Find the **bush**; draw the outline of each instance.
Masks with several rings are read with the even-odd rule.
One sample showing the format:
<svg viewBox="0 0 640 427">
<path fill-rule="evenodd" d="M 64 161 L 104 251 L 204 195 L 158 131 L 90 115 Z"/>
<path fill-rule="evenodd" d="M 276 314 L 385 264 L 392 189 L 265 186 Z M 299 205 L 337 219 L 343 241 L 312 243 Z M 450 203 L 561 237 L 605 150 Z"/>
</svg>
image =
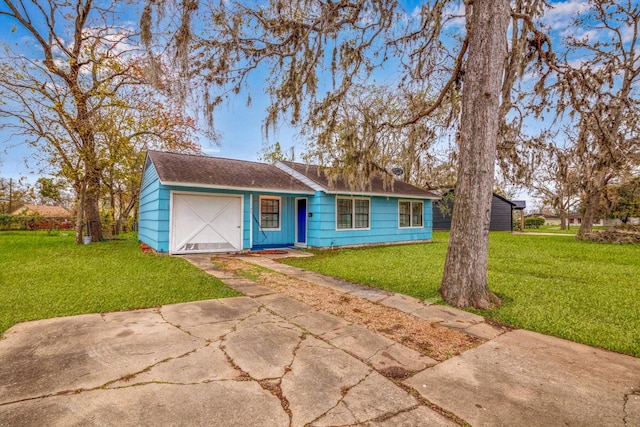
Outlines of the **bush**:
<svg viewBox="0 0 640 427">
<path fill-rule="evenodd" d="M 0 214 L 0 230 L 9 230 L 12 223 L 12 216 L 7 214 Z"/>
<path fill-rule="evenodd" d="M 545 217 L 535 216 L 533 217 L 529 217 L 525 218 L 525 228 L 533 228 L 537 229 L 545 223 Z"/>
<path fill-rule="evenodd" d="M 46 218 L 39 216 L 12 215 L 4 214 L 0 214 L 0 231 L 19 230 L 48 230 L 69 229 L 73 229 L 73 222 L 65 218 Z"/>
</svg>

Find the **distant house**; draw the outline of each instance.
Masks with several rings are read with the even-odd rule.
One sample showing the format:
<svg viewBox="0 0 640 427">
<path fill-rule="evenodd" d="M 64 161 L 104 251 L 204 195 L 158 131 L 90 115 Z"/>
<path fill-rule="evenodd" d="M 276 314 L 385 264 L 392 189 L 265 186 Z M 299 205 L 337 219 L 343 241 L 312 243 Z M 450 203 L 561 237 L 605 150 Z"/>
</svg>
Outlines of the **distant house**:
<svg viewBox="0 0 640 427">
<path fill-rule="evenodd" d="M 36 205 L 26 204 L 15 210 L 10 215 L 35 216 L 39 216 L 45 218 L 55 218 L 62 219 L 66 218 L 71 219 L 73 214 L 67 209 L 63 207 L 59 206 L 54 206 Z"/>
<path fill-rule="evenodd" d="M 525 203 L 521 201 L 519 205 L 493 192 L 491 210 L 490 231 L 513 231 L 513 210 L 518 209 L 524 209 Z M 452 190 L 448 190 L 442 197 L 442 199 L 434 203 L 433 216 L 433 230 L 450 230 L 453 208 L 455 198 Z"/>
<path fill-rule="evenodd" d="M 73 227 L 73 215 L 67 208 L 57 206 L 33 205 L 27 204 L 13 211 L 11 215 L 22 217 L 18 219 L 17 226 L 21 229 L 29 229 L 33 230 L 44 229 L 68 229 Z"/>
<path fill-rule="evenodd" d="M 569 215 L 568 219 L 568 223 L 571 225 L 581 225 L 582 223 L 582 215 L 578 213 L 574 213 Z M 598 226 L 602 226 L 606 224 L 605 223 L 604 219 L 600 218 L 596 218 L 593 223 L 592 225 Z"/>
<path fill-rule="evenodd" d="M 557 226 L 561 225 L 561 218 L 557 215 L 550 214 L 546 213 L 533 213 L 529 215 L 526 216 L 529 217 L 543 217 L 545 220 L 545 225 L 552 225 Z"/>
<path fill-rule="evenodd" d="M 373 177 L 364 191 L 351 189 L 340 179 L 332 184 L 317 166 L 288 162 L 279 162 L 274 165 L 261 163 L 213 157 L 149 151 L 145 163 L 139 201 L 139 240 L 157 251 L 175 254 L 201 252 L 231 252 L 293 246 L 324 248 L 421 241 L 429 241 L 432 237 L 432 200 L 439 198 L 435 194 L 400 181 L 395 181 L 392 186 L 385 185 L 380 177 Z"/>
</svg>

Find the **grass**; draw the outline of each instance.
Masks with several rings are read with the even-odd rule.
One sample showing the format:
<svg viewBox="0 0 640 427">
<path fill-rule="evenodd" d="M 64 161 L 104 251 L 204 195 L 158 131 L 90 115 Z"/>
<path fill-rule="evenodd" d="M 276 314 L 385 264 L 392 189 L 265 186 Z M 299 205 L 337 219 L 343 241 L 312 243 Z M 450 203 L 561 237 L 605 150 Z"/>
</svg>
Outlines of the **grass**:
<svg viewBox="0 0 640 427">
<path fill-rule="evenodd" d="M 579 225 L 570 225 L 568 229 L 562 230 L 560 229 L 560 225 L 553 225 L 548 224 L 540 226 L 539 228 L 525 228 L 524 233 L 546 233 L 563 234 L 567 234 L 576 235 L 580 227 Z M 603 230 L 609 228 L 608 226 L 593 226 L 593 230 Z"/>
<path fill-rule="evenodd" d="M 640 357 L 640 246 L 579 242 L 572 238 L 556 236 L 513 235 L 509 233 L 490 233 L 489 283 L 491 290 L 503 298 L 503 305 L 492 310 L 476 312 L 488 318 L 514 326 Z M 286 263 L 325 274 L 438 303 L 444 303 L 437 291 L 443 271 L 448 234 L 435 232 L 433 243 L 317 252 L 316 257 L 288 259 Z"/>
<path fill-rule="evenodd" d="M 235 296 L 239 294 L 183 259 L 144 253 L 140 250 L 135 234 L 127 235 L 125 239 L 86 245 L 75 245 L 72 232 L 0 232 L 0 334 L 16 323 L 32 320 L 88 313 L 95 313 L 152 307 L 174 303 Z"/>
</svg>

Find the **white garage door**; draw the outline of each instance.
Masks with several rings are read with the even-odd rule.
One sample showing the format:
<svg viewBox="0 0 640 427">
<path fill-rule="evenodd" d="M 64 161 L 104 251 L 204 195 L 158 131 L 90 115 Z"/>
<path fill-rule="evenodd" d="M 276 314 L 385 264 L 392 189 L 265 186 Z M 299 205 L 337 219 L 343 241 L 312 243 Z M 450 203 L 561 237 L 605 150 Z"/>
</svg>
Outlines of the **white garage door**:
<svg viewBox="0 0 640 427">
<path fill-rule="evenodd" d="M 219 252 L 240 251 L 242 247 L 242 229 L 241 225 L 242 215 L 241 207 L 243 199 L 239 196 L 213 195 L 200 195 L 172 193 L 170 253 Z"/>
</svg>

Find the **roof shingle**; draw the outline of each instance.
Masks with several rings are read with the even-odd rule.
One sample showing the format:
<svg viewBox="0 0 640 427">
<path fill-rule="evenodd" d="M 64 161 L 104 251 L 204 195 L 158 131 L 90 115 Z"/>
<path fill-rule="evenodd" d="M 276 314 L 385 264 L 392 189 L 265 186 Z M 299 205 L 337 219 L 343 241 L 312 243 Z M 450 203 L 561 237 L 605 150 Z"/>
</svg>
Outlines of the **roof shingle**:
<svg viewBox="0 0 640 427">
<path fill-rule="evenodd" d="M 353 189 L 341 178 L 337 179 L 334 183 L 330 183 L 329 179 L 319 166 L 291 162 L 279 162 L 284 166 L 288 167 L 301 174 L 315 183 L 332 193 L 382 195 L 392 195 L 398 197 L 413 197 L 439 199 L 440 197 L 434 193 L 417 187 L 402 181 L 394 180 L 392 186 L 385 183 L 380 174 L 372 176 L 367 186 L 363 189 Z"/>
<path fill-rule="evenodd" d="M 15 215 L 38 215 L 43 217 L 54 218 L 71 218 L 72 216 L 71 212 L 65 208 L 61 206 L 55 206 L 35 205 L 27 204 L 15 210 L 10 214 Z"/>
<path fill-rule="evenodd" d="M 169 183 L 230 188 L 273 190 L 306 193 L 313 193 L 312 189 L 301 182 L 272 165 L 262 163 L 205 156 L 172 153 L 155 151 L 149 151 L 148 155 L 155 167 L 161 181 L 165 184 Z"/>
<path fill-rule="evenodd" d="M 162 184 L 188 185 L 255 190 L 296 192 L 312 194 L 319 189 L 329 193 L 375 195 L 391 195 L 397 197 L 424 198 L 439 199 L 436 194 L 401 181 L 395 180 L 392 185 L 385 185 L 380 175 L 372 177 L 368 186 L 363 190 L 350 188 L 341 178 L 331 185 L 327 177 L 318 166 L 289 162 L 279 162 L 278 166 L 262 163 L 198 155 L 181 154 L 155 151 L 148 151 L 148 157 L 155 167 Z M 296 178 L 296 173 L 302 180 Z"/>
</svg>

